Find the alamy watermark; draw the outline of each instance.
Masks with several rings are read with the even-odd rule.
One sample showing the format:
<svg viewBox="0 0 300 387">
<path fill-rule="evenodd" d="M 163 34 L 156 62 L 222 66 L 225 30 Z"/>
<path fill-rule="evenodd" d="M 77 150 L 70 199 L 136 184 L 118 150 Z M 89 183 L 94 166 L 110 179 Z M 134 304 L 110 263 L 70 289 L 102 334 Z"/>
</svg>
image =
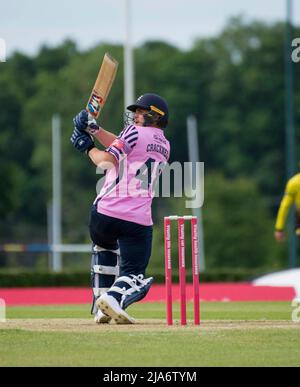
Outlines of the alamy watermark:
<svg viewBox="0 0 300 387">
<path fill-rule="evenodd" d="M 0 62 L 6 62 L 6 43 L 4 39 L 0 38 Z"/>
<path fill-rule="evenodd" d="M 295 48 L 292 52 L 291 58 L 294 63 L 299 63 L 300 61 L 300 38 L 295 38 L 292 42 L 292 47 Z"/>
<path fill-rule="evenodd" d="M 292 307 L 292 321 L 296 323 L 300 323 L 300 298 L 293 300 L 291 305 Z"/>
<path fill-rule="evenodd" d="M 0 323 L 5 323 L 6 321 L 6 305 L 5 300 L 0 298 Z"/>
<path fill-rule="evenodd" d="M 143 198 L 148 198 L 159 197 L 168 198 L 172 197 L 179 198 L 185 198 L 185 208 L 198 208 L 202 207 L 204 200 L 204 162 L 188 162 L 182 163 L 178 162 L 168 163 L 160 163 L 150 158 L 145 162 L 138 161 L 129 163 L 125 157 L 119 164 L 116 169 L 112 163 L 106 163 L 106 166 L 97 167 L 96 174 L 106 174 L 98 180 L 96 190 L 98 195 L 114 198 L 118 197 Z"/>
</svg>

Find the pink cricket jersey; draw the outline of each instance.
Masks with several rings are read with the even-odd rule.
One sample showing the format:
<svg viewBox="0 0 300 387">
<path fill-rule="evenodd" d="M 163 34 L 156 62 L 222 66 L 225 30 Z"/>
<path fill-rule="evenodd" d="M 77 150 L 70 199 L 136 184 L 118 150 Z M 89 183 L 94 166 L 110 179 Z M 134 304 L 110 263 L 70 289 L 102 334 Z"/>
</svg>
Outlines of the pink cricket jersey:
<svg viewBox="0 0 300 387">
<path fill-rule="evenodd" d="M 105 215 L 147 226 L 153 224 L 152 219 L 151 207 L 154 194 L 154 189 L 155 182 L 169 158 L 170 150 L 170 146 L 169 141 L 165 138 L 163 130 L 153 127 L 143 127 L 134 125 L 130 125 L 124 129 L 112 144 L 105 150 L 114 156 L 118 162 L 118 166 L 107 171 L 104 184 L 94 203 L 97 207 L 97 211 Z"/>
</svg>

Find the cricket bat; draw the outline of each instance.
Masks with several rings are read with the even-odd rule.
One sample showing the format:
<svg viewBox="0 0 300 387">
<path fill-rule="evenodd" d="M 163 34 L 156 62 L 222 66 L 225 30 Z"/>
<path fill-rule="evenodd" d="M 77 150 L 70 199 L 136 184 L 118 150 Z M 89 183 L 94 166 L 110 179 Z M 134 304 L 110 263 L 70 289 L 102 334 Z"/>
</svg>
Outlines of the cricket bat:
<svg viewBox="0 0 300 387">
<path fill-rule="evenodd" d="M 116 75 L 118 66 L 118 62 L 109 54 L 105 53 L 98 75 L 94 86 L 86 107 L 86 111 L 93 116 L 93 118 L 97 119 L 101 112 L 106 102 L 107 98 L 109 94 Z"/>
</svg>

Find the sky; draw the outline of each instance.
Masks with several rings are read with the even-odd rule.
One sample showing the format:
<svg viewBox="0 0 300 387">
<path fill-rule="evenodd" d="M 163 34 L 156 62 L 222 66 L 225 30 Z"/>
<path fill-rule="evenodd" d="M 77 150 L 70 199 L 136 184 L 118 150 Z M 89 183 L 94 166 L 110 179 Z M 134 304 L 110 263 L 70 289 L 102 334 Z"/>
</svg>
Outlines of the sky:
<svg viewBox="0 0 300 387">
<path fill-rule="evenodd" d="M 286 0 L 150 0 L 53 0 L 49 1 L 33 0 L 3 0 L 0 4 L 0 39 L 5 40 L 7 57 L 17 50 L 29 55 L 35 55 L 43 43 L 54 47 L 69 37 L 75 41 L 80 49 L 87 49 L 102 42 L 123 44 L 125 37 L 125 5 L 126 1 L 131 1 L 131 21 L 130 26 L 133 46 L 138 46 L 148 40 L 162 40 L 183 49 L 189 49 L 197 38 L 214 36 L 221 32 L 230 17 L 241 15 L 248 21 L 259 20 L 271 23 L 284 20 L 286 16 Z M 300 26 L 300 0 L 293 0 L 293 21 L 295 25 Z"/>
</svg>

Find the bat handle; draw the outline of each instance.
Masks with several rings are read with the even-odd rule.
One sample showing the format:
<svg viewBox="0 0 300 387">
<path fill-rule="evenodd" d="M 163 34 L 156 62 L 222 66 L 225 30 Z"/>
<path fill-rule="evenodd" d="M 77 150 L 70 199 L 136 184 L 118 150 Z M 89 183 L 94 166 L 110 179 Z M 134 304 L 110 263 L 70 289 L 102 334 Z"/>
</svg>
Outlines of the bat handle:
<svg viewBox="0 0 300 387">
<path fill-rule="evenodd" d="M 100 128 L 99 127 L 95 119 L 92 114 L 88 113 L 88 126 L 86 130 L 88 133 L 93 135 L 94 134 L 99 131 Z"/>
</svg>

